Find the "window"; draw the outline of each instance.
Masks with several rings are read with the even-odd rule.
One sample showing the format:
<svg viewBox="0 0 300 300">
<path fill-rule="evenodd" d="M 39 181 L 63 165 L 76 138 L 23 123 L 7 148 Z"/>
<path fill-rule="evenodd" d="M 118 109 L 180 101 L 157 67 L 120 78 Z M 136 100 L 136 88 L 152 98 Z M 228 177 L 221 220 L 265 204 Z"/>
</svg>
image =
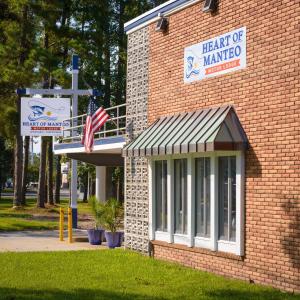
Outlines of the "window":
<svg viewBox="0 0 300 300">
<path fill-rule="evenodd" d="M 174 162 L 174 188 L 175 222 L 175 233 L 182 234 L 187 234 L 187 159 L 175 159 Z"/>
<path fill-rule="evenodd" d="M 156 211 L 156 226 L 156 230 L 161 231 L 167 231 L 167 222 L 168 224 L 167 215 L 167 162 L 168 161 L 165 160 L 161 161 L 156 161 L 155 164 L 155 178 L 156 182 L 155 187 Z"/>
<path fill-rule="evenodd" d="M 219 210 L 219 239 L 223 240 L 232 241 L 236 240 L 236 156 L 229 156 L 227 157 L 219 157 L 219 182 L 218 186 Z"/>
<path fill-rule="evenodd" d="M 197 247 L 243 255 L 244 221 L 243 197 L 244 191 L 244 156 L 242 152 L 238 151 L 227 152 L 216 152 L 202 156 L 195 154 L 190 154 L 180 158 L 170 156 L 165 160 L 158 160 L 150 161 L 149 168 L 150 172 L 149 180 L 151 188 L 149 192 L 151 196 L 150 200 L 150 224 L 149 231 L 150 239 L 160 240 L 165 242 L 182 244 L 191 247 Z"/>
<path fill-rule="evenodd" d="M 196 158 L 195 161 L 195 213 L 196 211 L 195 219 L 195 230 L 196 236 L 203 237 L 210 237 L 210 200 L 211 202 L 210 195 L 210 157 L 201 158 Z"/>
</svg>

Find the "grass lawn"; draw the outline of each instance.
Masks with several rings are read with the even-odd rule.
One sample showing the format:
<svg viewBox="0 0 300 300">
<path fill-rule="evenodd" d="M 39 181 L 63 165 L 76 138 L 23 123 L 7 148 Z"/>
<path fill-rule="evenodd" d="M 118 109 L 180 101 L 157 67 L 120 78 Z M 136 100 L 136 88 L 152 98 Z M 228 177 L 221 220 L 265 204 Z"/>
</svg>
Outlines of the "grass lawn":
<svg viewBox="0 0 300 300">
<path fill-rule="evenodd" d="M 126 250 L 109 250 L 70 252 L 34 253 L 0 253 L 0 266 L 1 270 L 0 285 L 0 299 L 19 299 L 23 300 L 28 299 L 58 300 L 63 299 L 73 300 L 98 299 L 195 299 L 245 300 L 256 299 L 279 300 L 300 299 L 299 295 L 282 293 L 277 290 L 236 280 L 227 279 L 207 273 L 152 259 Z"/>
<path fill-rule="evenodd" d="M 43 209 L 36 208 L 36 199 L 31 198 L 26 200 L 27 204 L 24 208 L 16 210 L 12 208 L 12 198 L 2 198 L 0 201 L 0 231 L 32 230 L 36 230 L 57 229 L 58 227 L 59 212 L 59 208 L 62 207 L 66 208 L 65 213 L 68 206 L 68 199 L 62 199 L 60 206 L 53 206 Z M 78 213 L 80 219 L 80 215 L 90 214 L 90 206 L 86 203 L 82 203 L 80 200 L 78 203 Z"/>
</svg>

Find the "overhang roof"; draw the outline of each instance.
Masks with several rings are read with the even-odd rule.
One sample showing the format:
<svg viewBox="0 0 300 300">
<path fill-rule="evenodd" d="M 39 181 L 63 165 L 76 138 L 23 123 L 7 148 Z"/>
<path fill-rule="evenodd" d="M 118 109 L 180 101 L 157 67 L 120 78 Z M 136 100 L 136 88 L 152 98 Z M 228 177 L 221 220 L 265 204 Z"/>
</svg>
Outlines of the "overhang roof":
<svg viewBox="0 0 300 300">
<path fill-rule="evenodd" d="M 234 109 L 233 106 L 222 106 L 224 107 L 213 108 L 201 110 L 164 117 L 159 118 L 138 137 L 123 149 L 123 156 L 129 157 L 152 156 L 168 155 L 225 150 L 245 150 L 248 144 L 248 140 Z"/>
<path fill-rule="evenodd" d="M 200 1 L 201 0 L 170 0 L 154 8 L 135 18 L 125 23 L 124 28 L 125 32 L 128 33 L 136 30 L 151 23 L 157 21 L 155 20 L 159 19 L 159 14 L 165 16 L 167 16 L 177 11 L 185 8 L 190 5 L 192 5 Z"/>
<path fill-rule="evenodd" d="M 98 166 L 106 166 L 111 167 L 120 166 L 124 166 L 124 158 L 120 155 L 122 154 L 106 153 L 68 153 L 67 156 L 68 158 L 77 160 L 81 161 Z"/>
</svg>

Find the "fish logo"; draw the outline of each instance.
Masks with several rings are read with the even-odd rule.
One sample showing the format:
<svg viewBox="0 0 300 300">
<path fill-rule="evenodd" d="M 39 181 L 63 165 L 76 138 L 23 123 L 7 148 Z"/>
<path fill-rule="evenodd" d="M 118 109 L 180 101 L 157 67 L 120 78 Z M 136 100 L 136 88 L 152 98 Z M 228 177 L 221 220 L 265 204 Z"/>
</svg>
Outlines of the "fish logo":
<svg viewBox="0 0 300 300">
<path fill-rule="evenodd" d="M 187 79 L 191 78 L 189 77 L 195 77 L 193 76 L 199 75 L 200 71 L 200 65 L 196 56 L 192 54 L 194 53 L 189 53 L 191 54 L 186 57 L 186 74 L 185 74 Z"/>
<path fill-rule="evenodd" d="M 55 121 L 59 118 L 54 114 L 60 114 L 64 109 L 64 107 L 56 108 L 54 108 L 39 101 L 33 100 L 28 102 L 28 104 L 31 110 L 31 112 L 28 117 L 29 121 Z"/>
</svg>

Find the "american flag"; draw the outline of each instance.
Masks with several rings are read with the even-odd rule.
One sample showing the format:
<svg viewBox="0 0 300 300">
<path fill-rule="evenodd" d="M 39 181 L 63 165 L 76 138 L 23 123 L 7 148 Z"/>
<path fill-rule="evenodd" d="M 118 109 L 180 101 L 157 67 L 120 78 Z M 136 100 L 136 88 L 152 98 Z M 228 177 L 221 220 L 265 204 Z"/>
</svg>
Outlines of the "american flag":
<svg viewBox="0 0 300 300">
<path fill-rule="evenodd" d="M 86 122 L 84 127 L 83 134 L 82 143 L 85 147 L 86 152 L 90 153 L 93 149 L 94 141 L 94 133 L 100 130 L 100 129 L 109 118 L 109 116 L 103 107 L 98 107 L 93 98 L 94 97 L 90 97 L 89 104 L 88 103 Z"/>
</svg>

